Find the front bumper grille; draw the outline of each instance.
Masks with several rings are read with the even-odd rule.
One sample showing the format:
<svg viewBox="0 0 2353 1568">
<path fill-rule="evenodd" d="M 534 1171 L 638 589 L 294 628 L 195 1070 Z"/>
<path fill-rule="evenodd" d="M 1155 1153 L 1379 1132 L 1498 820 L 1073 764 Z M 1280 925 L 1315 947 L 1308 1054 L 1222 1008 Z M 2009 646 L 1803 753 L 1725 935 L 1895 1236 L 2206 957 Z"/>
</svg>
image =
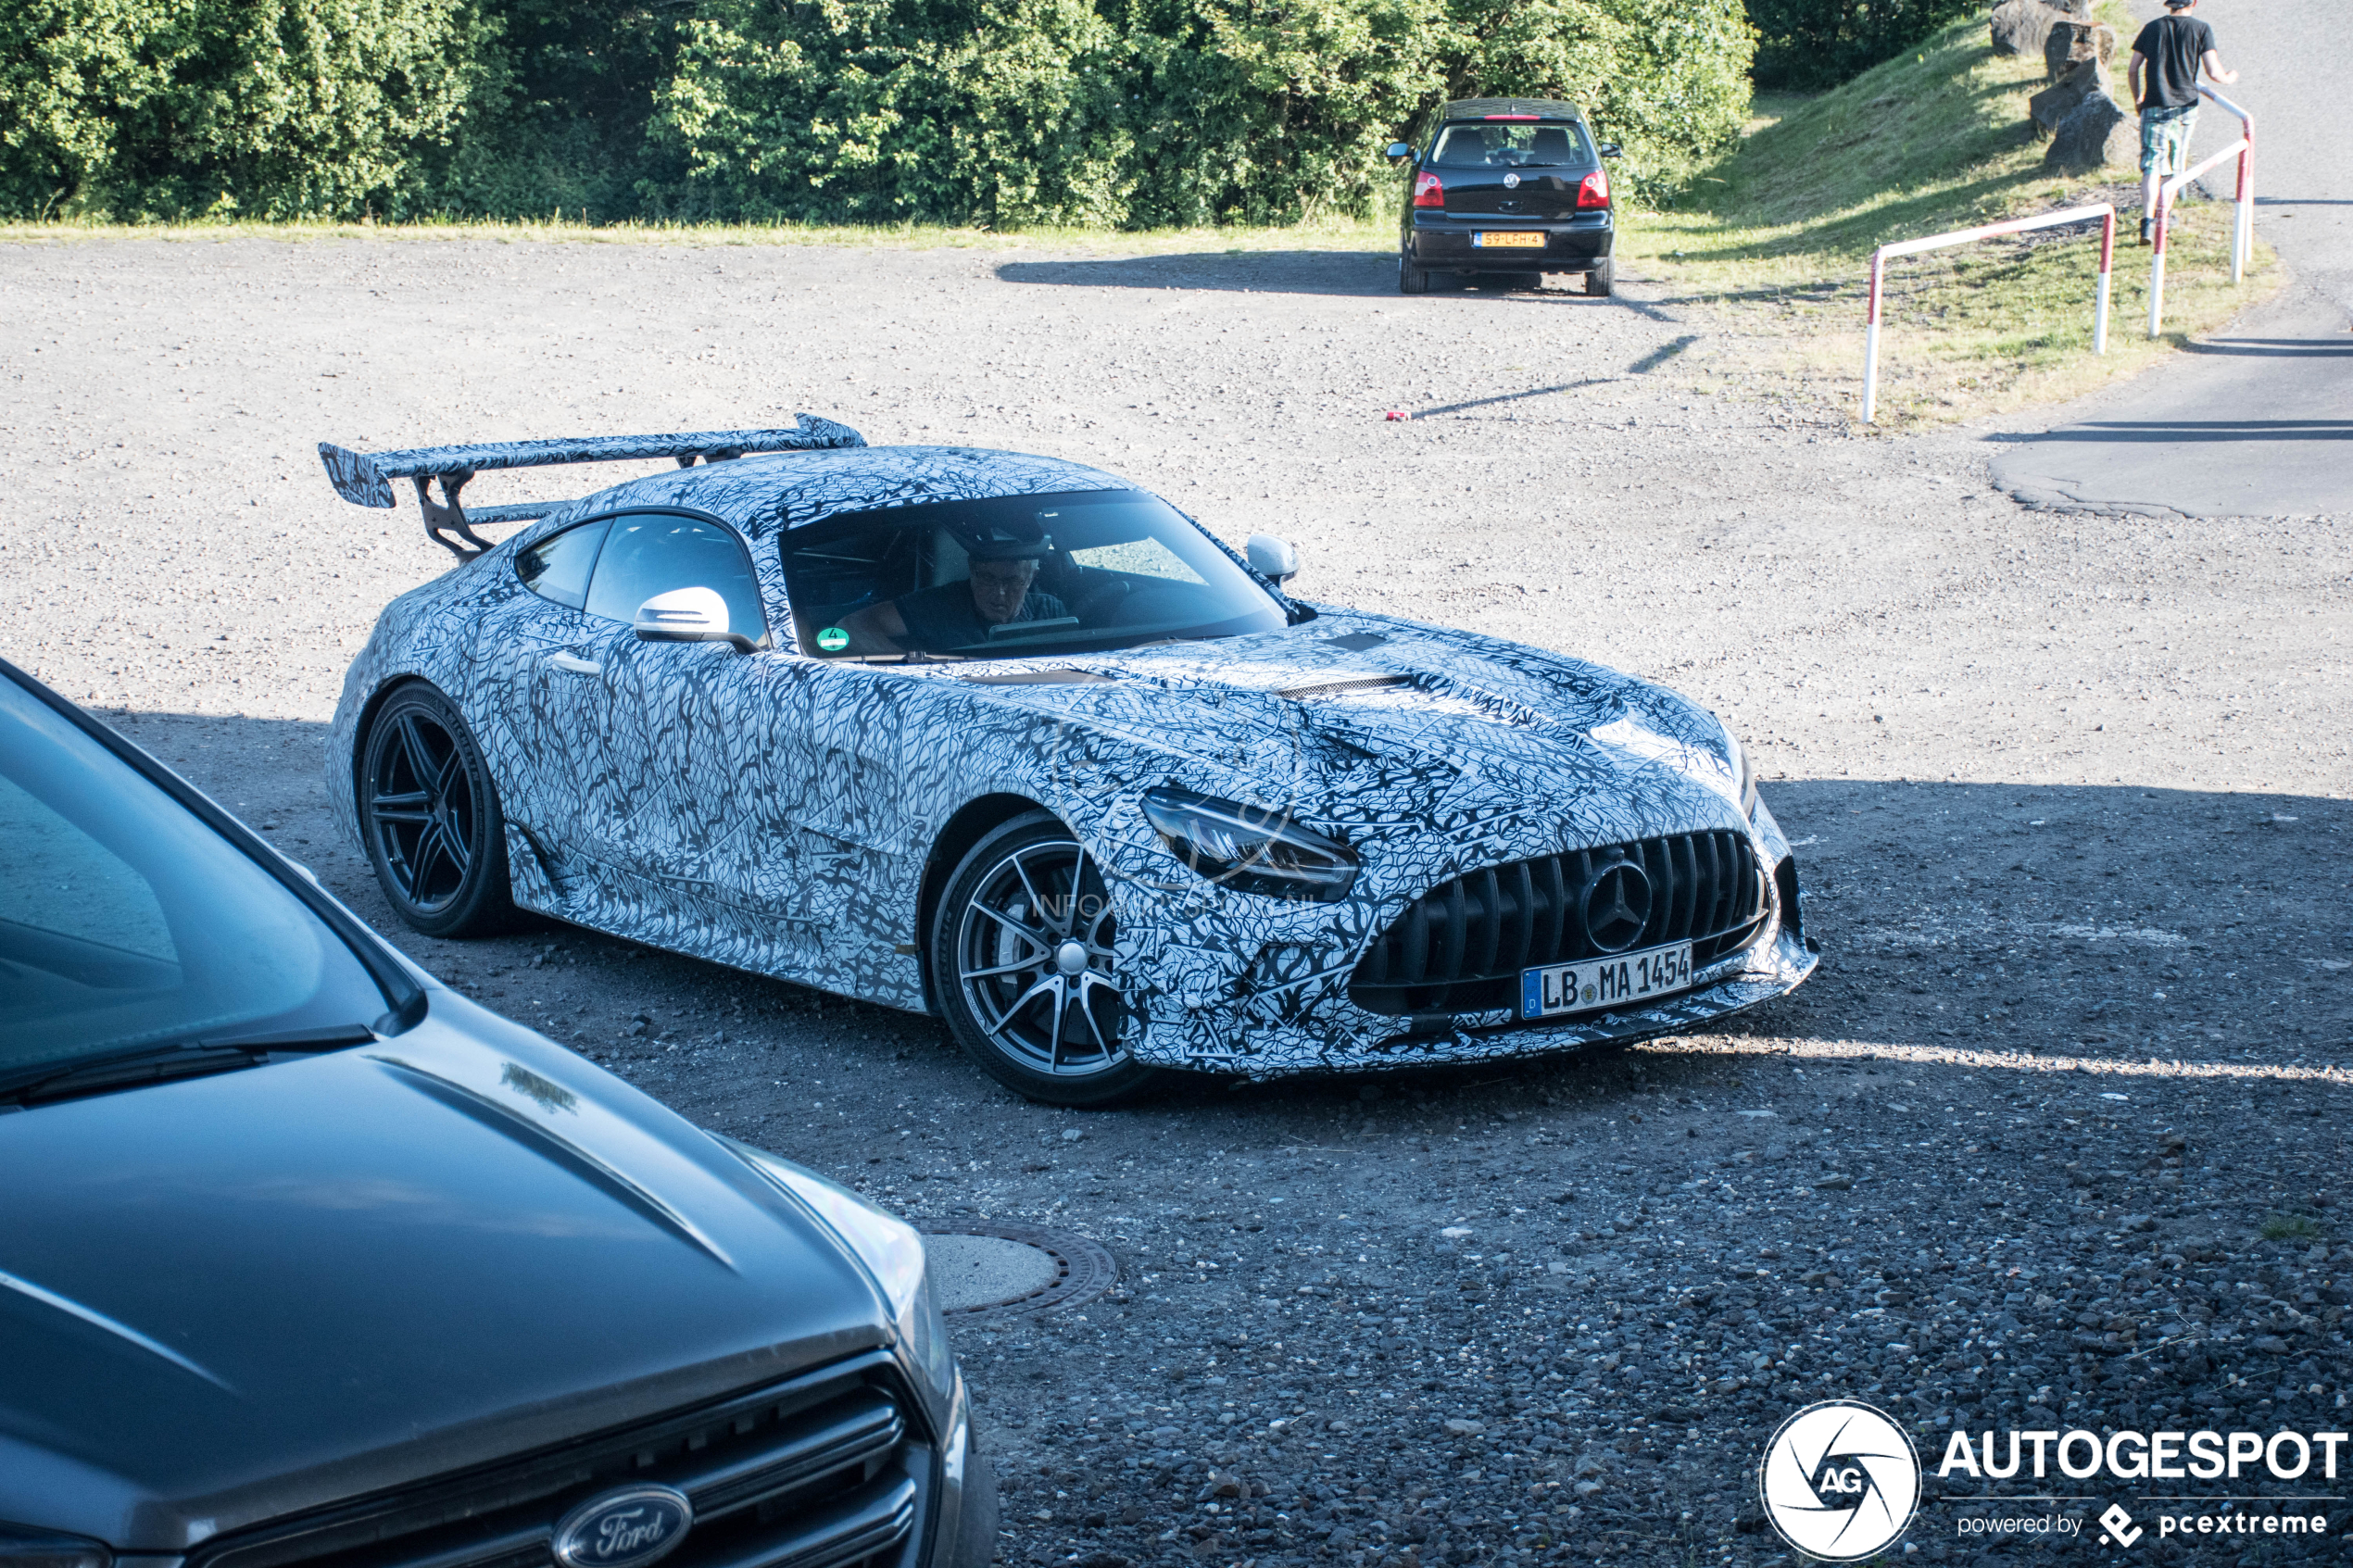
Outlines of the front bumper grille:
<svg viewBox="0 0 2353 1568">
<path fill-rule="evenodd" d="M 876 1352 L 719 1403 L 362 1501 L 218 1538 L 189 1555 L 190 1568 L 548 1568 L 553 1524 L 576 1503 L 627 1482 L 659 1482 L 685 1491 L 694 1505 L 694 1525 L 664 1568 L 913 1568 L 937 1482 L 939 1455 L 906 1417 L 914 1408 L 887 1354 Z"/>
<path fill-rule="evenodd" d="M 1645 839 L 1633 844 L 1571 851 L 1470 872 L 1422 895 L 1371 947 L 1352 975 L 1348 995 L 1358 1007 L 1384 1015 L 1456 1014 L 1517 1008 L 1522 970 L 1604 956 L 1586 928 L 1582 897 L 1598 872 L 1624 860 L 1640 867 L 1648 880 L 1652 908 L 1638 937 L 1613 950 L 1629 950 L 1690 940 L 1695 971 L 1752 941 L 1765 916 L 1765 890 L 1759 858 L 1746 834 L 1725 830 Z"/>
</svg>

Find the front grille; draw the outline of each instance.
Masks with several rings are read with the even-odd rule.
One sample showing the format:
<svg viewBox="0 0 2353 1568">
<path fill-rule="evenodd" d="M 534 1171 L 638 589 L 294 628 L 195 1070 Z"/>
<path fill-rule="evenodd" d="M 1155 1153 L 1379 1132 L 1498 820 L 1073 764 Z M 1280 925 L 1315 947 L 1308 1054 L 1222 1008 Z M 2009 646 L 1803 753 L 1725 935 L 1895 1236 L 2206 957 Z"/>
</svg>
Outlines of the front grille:
<svg viewBox="0 0 2353 1568">
<path fill-rule="evenodd" d="M 1523 969 L 1604 956 L 1585 929 L 1581 896 L 1598 871 L 1624 859 L 1641 867 L 1649 881 L 1653 906 L 1638 938 L 1619 945 L 1622 951 L 1691 940 L 1695 970 L 1747 944 L 1763 918 L 1764 892 L 1758 859 L 1748 836 L 1734 830 L 1648 838 L 1634 844 L 1567 852 L 1473 872 L 1422 895 L 1374 944 L 1352 975 L 1349 995 L 1358 1006 L 1380 1014 L 1459 1013 L 1516 1009 Z"/>
<path fill-rule="evenodd" d="M 778 1385 L 646 1424 L 219 1539 L 189 1555 L 188 1568 L 548 1568 L 554 1524 L 576 1503 L 627 1482 L 657 1482 L 683 1490 L 693 1502 L 695 1521 L 683 1544 L 662 1562 L 670 1568 L 908 1568 L 935 1477 L 937 1455 L 902 1413 L 909 1408 L 887 1355 L 874 1353 Z"/>
</svg>

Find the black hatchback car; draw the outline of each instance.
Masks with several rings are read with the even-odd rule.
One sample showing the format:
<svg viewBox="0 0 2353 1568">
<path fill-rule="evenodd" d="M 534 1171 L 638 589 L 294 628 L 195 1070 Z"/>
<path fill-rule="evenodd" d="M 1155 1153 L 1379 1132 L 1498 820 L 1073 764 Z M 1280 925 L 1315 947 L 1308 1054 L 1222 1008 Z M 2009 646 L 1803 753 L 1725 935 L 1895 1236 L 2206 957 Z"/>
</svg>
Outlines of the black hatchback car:
<svg viewBox="0 0 2353 1568">
<path fill-rule="evenodd" d="M 995 1496 L 912 1229 L 799 1167 L 694 1127 L 612 1075 L 433 983 L 272 849 L 136 748 L 0 661 L 0 1563 L 12 1568 L 981 1568 L 995 1545 Z"/>
<path fill-rule="evenodd" d="M 1581 108 L 1563 101 L 1511 98 L 1454 101 L 1444 105 L 1421 151 L 1401 142 L 1387 149 L 1391 162 L 1407 168 L 1409 184 L 1401 218 L 1399 287 L 1405 294 L 1426 293 L 1431 274 L 1515 275 L 1526 281 L 1548 273 L 1582 274 L 1587 295 L 1607 296 L 1614 287 L 1614 207 L 1604 159 L 1618 157 L 1617 146 L 1594 141 Z"/>
</svg>

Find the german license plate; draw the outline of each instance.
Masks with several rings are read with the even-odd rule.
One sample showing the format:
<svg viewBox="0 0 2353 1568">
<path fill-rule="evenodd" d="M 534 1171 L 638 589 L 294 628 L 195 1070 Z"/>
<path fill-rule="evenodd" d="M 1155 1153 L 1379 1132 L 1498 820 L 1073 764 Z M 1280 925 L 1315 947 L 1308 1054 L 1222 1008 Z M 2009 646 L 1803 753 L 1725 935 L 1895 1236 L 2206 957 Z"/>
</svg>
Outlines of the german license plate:
<svg viewBox="0 0 2353 1568">
<path fill-rule="evenodd" d="M 1523 972 L 1522 1015 L 1525 1020 L 1567 1015 L 1633 1006 L 1689 988 L 1692 984 L 1692 945 L 1686 942 L 1574 963 L 1527 969 Z"/>
<path fill-rule="evenodd" d="M 1484 248 L 1543 248 L 1548 238 L 1544 232 L 1477 232 L 1472 234 L 1473 246 Z"/>
</svg>

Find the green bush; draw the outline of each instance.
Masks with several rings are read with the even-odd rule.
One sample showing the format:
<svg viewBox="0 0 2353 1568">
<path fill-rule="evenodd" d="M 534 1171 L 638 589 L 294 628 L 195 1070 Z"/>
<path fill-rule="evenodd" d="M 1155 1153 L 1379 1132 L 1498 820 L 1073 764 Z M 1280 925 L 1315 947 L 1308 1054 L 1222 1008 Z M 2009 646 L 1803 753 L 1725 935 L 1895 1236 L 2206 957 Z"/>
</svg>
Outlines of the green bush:
<svg viewBox="0 0 2353 1568">
<path fill-rule="evenodd" d="M 1126 193 L 1114 182 L 1125 161 L 1114 31 L 1082 0 L 718 0 L 685 27 L 675 76 L 657 89 L 650 137 L 683 161 L 684 181 L 642 193 L 679 216 L 852 221 L 1113 222 L 1124 209 Z"/>
<path fill-rule="evenodd" d="M 504 86 L 496 27 L 467 0 L 15 0 L 0 16 L 0 209 L 17 216 L 78 212 L 130 218 L 233 213 L 267 217 L 403 215 L 422 199 L 430 159 L 448 152 L 472 113 L 497 105 Z"/>
<path fill-rule="evenodd" d="M 886 219 L 1014 226 L 1048 222 L 1138 226 L 1290 220 L 1369 211 L 1397 189 L 1380 150 L 1448 97 L 1507 94 L 1572 97 L 1589 105 L 1603 133 L 1627 143 L 1638 167 L 1664 173 L 1731 141 L 1745 109 L 1750 34 L 1732 0 L 1124 0 L 1124 7 L 1052 0 L 722 0 L 686 28 L 676 75 L 659 90 L 651 138 L 684 163 L 683 192 L 648 187 L 645 199 L 697 214 L 824 220 Z"/>
<path fill-rule="evenodd" d="M 1747 12 L 1758 36 L 1755 72 L 1757 86 L 1772 90 L 1818 91 L 1832 87 L 1925 40 L 1945 25 L 1964 16 L 1989 8 L 1983 0 L 1747 0 Z"/>
<path fill-rule="evenodd" d="M 1360 215 L 1393 200 L 1399 182 L 1380 151 L 1449 97 L 1512 94 L 1568 97 L 1587 105 L 1602 135 L 1627 144 L 1629 171 L 1656 182 L 1734 138 L 1745 109 L 1752 38 L 1738 0 L 696 0 L 674 6 L 612 0 L 17 0 L 0 18 L 0 213 L 167 217 L 536 216 L 1139 227 Z"/>
</svg>

